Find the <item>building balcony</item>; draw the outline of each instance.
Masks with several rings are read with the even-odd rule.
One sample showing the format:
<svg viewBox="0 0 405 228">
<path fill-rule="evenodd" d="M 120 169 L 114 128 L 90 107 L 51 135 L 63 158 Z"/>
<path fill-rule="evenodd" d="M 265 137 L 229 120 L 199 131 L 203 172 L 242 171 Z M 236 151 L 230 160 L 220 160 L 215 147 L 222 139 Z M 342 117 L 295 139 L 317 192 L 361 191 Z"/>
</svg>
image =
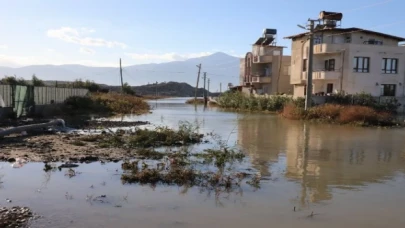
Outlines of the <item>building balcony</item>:
<svg viewBox="0 0 405 228">
<path fill-rule="evenodd" d="M 336 80 L 340 78 L 341 74 L 341 72 L 339 71 L 314 71 L 312 75 L 312 79 L 315 80 Z M 302 80 L 307 80 L 307 72 L 303 72 L 302 76 Z"/>
<path fill-rule="evenodd" d="M 321 43 L 323 44 L 318 44 L 314 45 L 314 54 L 328 54 L 339 53 L 344 49 L 345 45 L 346 44 L 333 44 Z"/>
<path fill-rule="evenodd" d="M 253 56 L 253 63 L 269 63 L 273 62 L 273 56 L 269 55 L 265 55 L 261 56 L 260 55 L 257 55 Z"/>
<path fill-rule="evenodd" d="M 271 83 L 271 77 L 269 76 L 253 76 L 252 79 L 252 83 Z"/>
</svg>

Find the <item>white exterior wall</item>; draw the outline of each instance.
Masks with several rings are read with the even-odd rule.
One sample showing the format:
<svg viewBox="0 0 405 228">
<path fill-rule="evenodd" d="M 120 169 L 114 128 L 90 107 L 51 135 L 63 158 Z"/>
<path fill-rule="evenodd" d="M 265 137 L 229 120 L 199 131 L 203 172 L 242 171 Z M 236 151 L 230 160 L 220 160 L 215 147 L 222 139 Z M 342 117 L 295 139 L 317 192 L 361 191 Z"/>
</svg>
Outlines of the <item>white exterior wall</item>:
<svg viewBox="0 0 405 228">
<path fill-rule="evenodd" d="M 339 75 L 333 79 L 313 79 L 313 93 L 326 92 L 326 86 L 329 82 L 333 84 L 333 90 L 343 91 L 350 94 L 365 92 L 377 96 L 381 96 L 381 84 L 396 84 L 396 97 L 405 96 L 405 46 L 398 46 L 398 40 L 386 38 L 379 36 L 367 34 L 360 32 L 335 35 L 331 34 L 317 34 L 318 37 L 322 37 L 319 43 L 315 42 L 313 64 L 313 71 L 320 71 L 324 69 L 324 61 L 328 59 L 335 59 L 335 75 Z M 306 83 L 305 72 L 303 72 L 303 59 L 307 59 L 309 42 L 306 37 L 296 39 L 292 42 L 291 71 L 290 83 L 294 85 L 294 97 L 300 97 L 304 96 L 304 86 Z M 381 72 L 382 58 L 394 58 L 398 59 L 398 74 L 385 74 Z M 358 73 L 353 70 L 354 65 L 353 63 L 354 57 L 370 57 L 369 69 L 369 73 Z M 363 44 L 363 42 L 370 39 L 380 40 L 383 41 L 383 45 L 377 45 Z M 349 36 L 350 38 L 350 43 L 346 43 Z"/>
</svg>

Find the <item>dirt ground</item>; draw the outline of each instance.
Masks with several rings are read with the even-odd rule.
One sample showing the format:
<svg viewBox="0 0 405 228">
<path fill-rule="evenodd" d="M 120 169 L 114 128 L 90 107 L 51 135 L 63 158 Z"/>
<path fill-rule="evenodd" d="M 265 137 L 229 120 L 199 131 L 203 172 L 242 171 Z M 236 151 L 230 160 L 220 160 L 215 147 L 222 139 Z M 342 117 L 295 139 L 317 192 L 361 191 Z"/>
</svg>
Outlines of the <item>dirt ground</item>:
<svg viewBox="0 0 405 228">
<path fill-rule="evenodd" d="M 52 134 L 47 135 L 27 136 L 11 136 L 0 139 L 0 161 L 6 161 L 13 162 L 18 158 L 23 158 L 31 162 L 51 161 L 55 162 L 60 161 L 89 162 L 101 160 L 102 161 L 113 161 L 120 160 L 124 158 L 132 157 L 132 151 L 118 148 L 101 148 L 94 142 L 82 141 L 88 136 L 82 135 Z"/>
</svg>

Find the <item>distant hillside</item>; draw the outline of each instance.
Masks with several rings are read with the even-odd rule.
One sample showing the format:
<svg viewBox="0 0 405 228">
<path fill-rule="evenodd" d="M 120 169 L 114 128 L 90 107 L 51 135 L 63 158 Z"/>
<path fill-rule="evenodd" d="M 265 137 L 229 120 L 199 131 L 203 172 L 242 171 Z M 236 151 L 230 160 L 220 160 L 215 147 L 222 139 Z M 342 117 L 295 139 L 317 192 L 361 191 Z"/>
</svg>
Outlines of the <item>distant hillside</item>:
<svg viewBox="0 0 405 228">
<path fill-rule="evenodd" d="M 133 86 L 132 88 L 135 90 L 136 94 L 143 96 L 148 95 L 153 95 L 151 96 L 157 95 L 161 96 L 180 97 L 195 97 L 195 87 L 183 82 L 163 82 L 165 83 L 151 84 L 139 86 Z M 106 86 L 112 91 L 118 91 L 122 88 L 118 86 Z M 202 97 L 204 89 L 199 88 L 196 96 Z M 210 93 L 209 96 L 213 96 L 218 95 L 215 93 Z"/>
<path fill-rule="evenodd" d="M 211 84 L 210 90 L 214 92 L 219 92 L 221 83 L 223 88 L 229 83 L 235 84 L 239 83 L 239 67 L 240 61 L 238 57 L 231 56 L 224 53 L 219 52 L 211 55 L 197 58 L 193 58 L 182 61 L 176 61 L 157 64 L 147 64 L 135 65 L 123 67 L 123 75 L 124 81 L 134 86 L 144 85 L 149 83 L 175 81 L 183 82 L 194 85 L 198 70 L 196 66 L 201 63 L 202 67 L 201 72 L 207 72 L 207 76 L 210 80 Z M 6 75 L 21 77 L 29 81 L 33 74 L 45 81 L 73 81 L 77 79 L 88 80 L 101 84 L 116 85 L 120 85 L 120 73 L 117 59 L 117 67 L 93 67 L 78 65 L 35 65 L 16 68 L 8 67 L 2 67 L 0 62 L 0 78 Z"/>
</svg>

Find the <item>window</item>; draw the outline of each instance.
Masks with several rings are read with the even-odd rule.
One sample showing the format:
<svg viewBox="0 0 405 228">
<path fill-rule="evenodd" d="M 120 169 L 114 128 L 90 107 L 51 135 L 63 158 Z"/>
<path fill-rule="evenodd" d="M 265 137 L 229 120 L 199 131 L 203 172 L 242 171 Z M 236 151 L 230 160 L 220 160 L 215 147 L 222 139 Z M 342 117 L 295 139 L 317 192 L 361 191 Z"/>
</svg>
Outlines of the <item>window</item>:
<svg viewBox="0 0 405 228">
<path fill-rule="evenodd" d="M 346 36 L 345 39 L 345 43 L 351 43 L 351 36 L 349 35 L 350 36 Z"/>
<path fill-rule="evenodd" d="M 307 69 L 307 59 L 304 59 L 303 62 L 303 71 L 305 72 Z"/>
<path fill-rule="evenodd" d="M 398 64 L 398 59 L 392 58 L 383 58 L 382 61 L 382 73 L 389 74 L 397 74 Z"/>
<path fill-rule="evenodd" d="M 381 95 L 384 96 L 395 96 L 396 94 L 396 84 L 382 84 L 381 87 Z"/>
<path fill-rule="evenodd" d="M 354 57 L 353 68 L 354 72 L 367 73 L 369 72 L 369 66 L 370 58 L 368 57 Z"/>
<path fill-rule="evenodd" d="M 333 84 L 332 83 L 328 83 L 327 86 L 326 94 L 327 93 L 333 93 Z"/>
<path fill-rule="evenodd" d="M 334 71 L 335 69 L 335 59 L 328 59 L 330 60 L 325 60 L 325 71 Z"/>
<path fill-rule="evenodd" d="M 321 44 L 322 42 L 322 37 L 320 36 L 315 36 L 314 39 L 314 44 Z"/>
</svg>

